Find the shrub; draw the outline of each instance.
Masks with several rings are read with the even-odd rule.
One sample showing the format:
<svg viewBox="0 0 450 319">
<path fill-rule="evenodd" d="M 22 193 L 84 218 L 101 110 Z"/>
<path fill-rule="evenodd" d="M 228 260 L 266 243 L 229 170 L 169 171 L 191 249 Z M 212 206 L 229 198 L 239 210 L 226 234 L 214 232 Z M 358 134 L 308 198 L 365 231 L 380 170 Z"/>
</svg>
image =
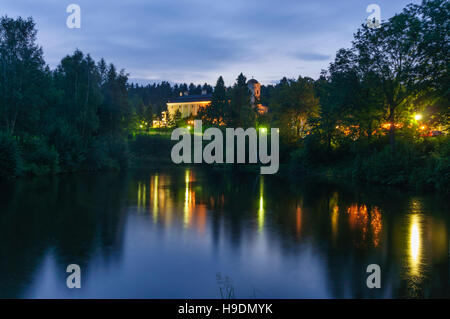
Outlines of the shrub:
<svg viewBox="0 0 450 319">
<path fill-rule="evenodd" d="M 118 164 L 119 169 L 124 169 L 128 167 L 129 163 L 130 154 L 129 153 L 128 146 L 127 142 L 123 139 L 119 137 L 117 137 L 110 140 L 108 153 L 111 159 L 112 158 Z"/>
<path fill-rule="evenodd" d="M 89 148 L 86 160 L 86 169 L 91 170 L 114 169 L 124 169 L 128 167 L 130 154 L 129 154 L 127 142 L 120 137 L 99 136 L 93 140 Z"/>
<path fill-rule="evenodd" d="M 435 149 L 432 153 L 432 164 L 430 165 L 431 169 L 431 173 L 433 177 L 432 180 L 435 188 L 442 191 L 446 193 L 450 193 L 450 136 L 445 136 L 435 139 L 437 140 L 437 144 Z"/>
<path fill-rule="evenodd" d="M 59 155 L 54 146 L 49 146 L 45 139 L 37 136 L 24 136 L 21 140 L 22 148 L 24 156 L 24 173 L 31 175 L 39 175 L 54 174 L 59 172 Z"/>
<path fill-rule="evenodd" d="M 0 132 L 0 179 L 12 178 L 20 175 L 22 171 L 22 162 L 20 149 L 16 139 L 12 136 L 4 132 Z"/>
<path fill-rule="evenodd" d="M 152 156 L 163 158 L 170 158 L 171 150 L 175 142 L 170 139 L 170 136 L 160 135 L 137 135 L 134 140 L 130 144 L 130 149 L 133 154 L 139 157 L 147 156 L 151 155 Z"/>
<path fill-rule="evenodd" d="M 59 160 L 61 171 L 77 171 L 86 160 L 87 152 L 86 141 L 82 139 L 71 125 L 62 119 L 56 119 L 55 121 L 48 130 L 49 140 L 49 144 L 55 147 L 59 155 Z"/>
</svg>

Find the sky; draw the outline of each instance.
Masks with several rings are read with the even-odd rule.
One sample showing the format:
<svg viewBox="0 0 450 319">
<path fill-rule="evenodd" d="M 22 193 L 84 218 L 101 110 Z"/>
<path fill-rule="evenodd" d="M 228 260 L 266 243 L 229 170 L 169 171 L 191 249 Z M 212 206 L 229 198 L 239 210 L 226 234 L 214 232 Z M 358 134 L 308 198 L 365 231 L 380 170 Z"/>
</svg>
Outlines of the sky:
<svg viewBox="0 0 450 319">
<path fill-rule="evenodd" d="M 403 9 L 408 3 L 421 3 L 418 0 L 208 0 L 1 0 L 0 15 L 34 17 L 38 30 L 38 42 L 43 48 L 46 62 L 54 69 L 64 56 L 78 49 L 98 60 L 102 57 L 129 73 L 130 82 L 145 83 L 164 81 L 176 83 L 214 84 L 221 74 L 227 85 L 232 85 L 240 71 L 249 78 L 254 78 L 263 84 L 277 83 L 282 77 L 295 78 L 301 75 L 317 78 L 321 70 L 327 68 L 338 49 L 351 46 L 353 34 L 369 15 L 366 11 L 368 5 L 374 3 L 380 6 L 382 20 L 386 20 Z M 65 23 L 69 14 L 65 10 L 72 3 L 81 6 L 81 28 L 69 29 Z"/>
</svg>

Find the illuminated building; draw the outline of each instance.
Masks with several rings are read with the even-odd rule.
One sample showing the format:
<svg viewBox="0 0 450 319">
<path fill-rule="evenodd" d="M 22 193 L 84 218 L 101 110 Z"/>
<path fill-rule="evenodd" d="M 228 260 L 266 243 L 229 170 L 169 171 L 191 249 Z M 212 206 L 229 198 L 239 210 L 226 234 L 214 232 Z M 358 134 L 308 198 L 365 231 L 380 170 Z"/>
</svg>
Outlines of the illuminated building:
<svg viewBox="0 0 450 319">
<path fill-rule="evenodd" d="M 197 116 L 198 112 L 201 107 L 207 107 L 211 104 L 212 98 L 212 94 L 207 94 L 205 90 L 203 90 L 201 95 L 191 95 L 190 96 L 188 92 L 180 93 L 180 96 L 174 99 L 167 102 L 167 110 L 169 115 L 173 118 L 173 117 L 178 110 L 181 114 L 181 118 L 186 118 L 192 116 Z M 250 97 L 250 102 L 252 107 L 257 109 L 258 113 L 263 114 L 267 113 L 268 108 L 259 103 L 260 99 L 261 91 L 261 85 L 256 79 L 252 79 L 247 82 L 247 85 L 251 94 Z"/>
<path fill-rule="evenodd" d="M 204 90 L 201 95 L 189 95 L 187 91 L 184 94 L 180 93 L 180 96 L 175 99 L 171 100 L 167 103 L 167 110 L 172 118 L 178 110 L 181 114 L 181 118 L 186 118 L 192 116 L 196 116 L 201 106 L 202 107 L 206 107 L 210 105 L 212 100 L 212 94 L 208 94 Z"/>
</svg>

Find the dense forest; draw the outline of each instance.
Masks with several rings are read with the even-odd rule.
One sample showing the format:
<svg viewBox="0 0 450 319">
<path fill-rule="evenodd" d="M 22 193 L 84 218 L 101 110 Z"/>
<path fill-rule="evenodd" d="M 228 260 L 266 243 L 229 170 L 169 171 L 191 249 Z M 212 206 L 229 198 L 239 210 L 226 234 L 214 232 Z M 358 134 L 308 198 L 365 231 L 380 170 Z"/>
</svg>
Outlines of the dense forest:
<svg viewBox="0 0 450 319">
<path fill-rule="evenodd" d="M 448 192 L 450 188 L 449 98 L 450 4 L 447 0 L 426 0 L 420 5 L 410 5 L 376 29 L 363 25 L 355 32 L 351 48 L 339 49 L 334 60 L 317 80 L 301 76 L 296 79 L 283 78 L 276 85 L 262 85 L 261 103 L 269 107 L 269 113 L 260 116 L 250 105 L 250 94 L 245 76 L 241 73 L 232 87 L 226 87 L 221 76 L 213 88 L 209 85 L 158 83 L 143 86 L 129 83 L 128 74 L 103 60 L 97 61 L 78 50 L 64 58 L 53 71 L 44 62 L 42 48 L 36 44 L 37 31 L 33 19 L 1 17 L 0 23 L 0 178 L 68 172 L 126 168 L 139 150 L 158 137 L 150 132 L 153 119 L 164 111 L 166 101 L 187 91 L 191 94 L 212 93 L 212 104 L 197 115 L 209 126 L 254 127 L 280 127 L 280 161 L 293 177 L 313 173 L 381 184 L 419 186 Z M 171 126 L 186 125 L 180 118 L 168 120 Z"/>
</svg>

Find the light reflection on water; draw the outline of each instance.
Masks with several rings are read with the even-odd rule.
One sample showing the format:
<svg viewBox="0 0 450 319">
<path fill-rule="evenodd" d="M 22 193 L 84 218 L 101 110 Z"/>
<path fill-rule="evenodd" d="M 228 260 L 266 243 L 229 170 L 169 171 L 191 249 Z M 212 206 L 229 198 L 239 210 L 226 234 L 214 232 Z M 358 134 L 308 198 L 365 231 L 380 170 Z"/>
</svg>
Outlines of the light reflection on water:
<svg viewBox="0 0 450 319">
<path fill-rule="evenodd" d="M 422 240 L 421 219 L 421 215 L 417 214 L 411 214 L 409 217 L 409 243 L 408 252 L 409 272 L 409 276 L 417 278 L 417 277 L 421 277 L 422 249 Z"/>
<path fill-rule="evenodd" d="M 264 178 L 265 177 L 261 176 L 259 178 L 259 199 L 258 218 L 258 231 L 261 232 L 263 231 L 265 215 L 264 206 Z"/>
<path fill-rule="evenodd" d="M 258 297 L 279 298 L 321 297 L 325 298 L 416 297 L 450 297 L 449 280 L 448 243 L 449 215 L 444 200 L 413 196 L 403 193 L 385 193 L 376 189 L 361 190 L 317 182 L 296 185 L 272 177 L 238 173 L 215 173 L 190 168 L 181 170 L 163 170 L 127 175 L 97 174 L 53 180 L 41 180 L 38 188 L 31 182 L 17 183 L 13 191 L 3 197 L 0 218 L 0 258 L 10 263 L 0 265 L 0 297 L 156 297 L 199 298 L 219 297 L 215 279 L 218 272 L 233 279 L 236 296 L 247 298 L 258 290 Z M 64 285 L 65 265 L 78 262 L 87 273 L 86 289 L 69 293 Z M 372 263 L 380 264 L 382 271 L 382 290 L 370 290 L 365 286 L 366 266 Z M 32 207 L 20 199 L 31 194 Z M 12 239 L 19 231 L 23 235 L 17 244 Z M 23 260 L 32 260 L 31 266 Z M 147 277 L 140 274 L 150 271 Z"/>
</svg>

